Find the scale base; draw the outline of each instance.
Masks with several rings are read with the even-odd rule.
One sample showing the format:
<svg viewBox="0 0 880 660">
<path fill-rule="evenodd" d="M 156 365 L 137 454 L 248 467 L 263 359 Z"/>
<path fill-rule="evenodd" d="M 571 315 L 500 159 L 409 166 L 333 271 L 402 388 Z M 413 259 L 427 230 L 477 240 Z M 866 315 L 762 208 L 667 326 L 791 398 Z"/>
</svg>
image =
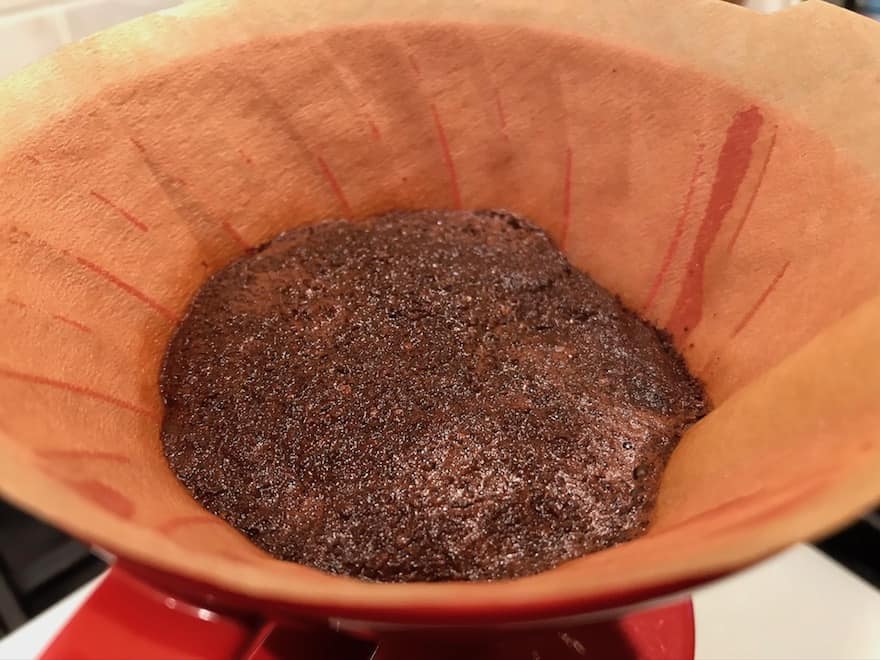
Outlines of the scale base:
<svg viewBox="0 0 880 660">
<path fill-rule="evenodd" d="M 43 660 L 91 660 L 96 657 L 156 658 L 161 657 L 196 657 L 213 660 L 316 660 L 326 658 L 341 660 L 560 660 L 688 660 L 694 659 L 694 619 L 691 601 L 626 614 L 618 619 L 567 628 L 532 631 L 497 631 L 452 638 L 450 633 L 416 631 L 382 636 L 373 641 L 358 640 L 310 624 L 295 625 L 233 617 L 190 605 L 143 583 L 116 566 L 42 656 Z"/>
</svg>

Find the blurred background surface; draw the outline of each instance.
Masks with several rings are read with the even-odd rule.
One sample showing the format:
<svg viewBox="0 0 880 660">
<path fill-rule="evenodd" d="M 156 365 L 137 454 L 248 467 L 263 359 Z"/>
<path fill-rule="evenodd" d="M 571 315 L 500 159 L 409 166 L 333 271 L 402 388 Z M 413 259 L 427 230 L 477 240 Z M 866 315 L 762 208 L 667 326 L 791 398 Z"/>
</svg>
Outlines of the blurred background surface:
<svg viewBox="0 0 880 660">
<path fill-rule="evenodd" d="M 180 0 L 0 0 L 0 78 L 48 54 L 65 43 L 78 40 L 104 28 L 149 12 L 158 11 L 180 4 Z M 796 4 L 802 0 L 736 0 L 737 3 L 758 11 L 768 13 Z M 880 0 L 826 0 L 838 5 L 880 17 Z"/>
</svg>

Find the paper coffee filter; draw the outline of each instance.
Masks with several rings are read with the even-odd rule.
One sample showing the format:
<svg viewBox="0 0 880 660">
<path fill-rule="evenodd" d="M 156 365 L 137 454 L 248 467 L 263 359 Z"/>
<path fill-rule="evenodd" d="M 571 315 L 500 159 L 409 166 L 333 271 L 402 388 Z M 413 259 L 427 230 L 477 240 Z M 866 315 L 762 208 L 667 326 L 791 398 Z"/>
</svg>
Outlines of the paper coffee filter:
<svg viewBox="0 0 880 660">
<path fill-rule="evenodd" d="M 880 497 L 880 298 L 880 223 L 880 116 L 873 102 L 880 79 L 880 27 L 817 2 L 769 17 L 710 0 L 565 3 L 549 0 L 320 2 L 260 2 L 191 4 L 102 33 L 12 77 L 0 91 L 0 329 L 0 493 L 63 528 L 136 563 L 229 593 L 309 612 L 390 621 L 464 621 L 536 618 L 628 603 L 723 574 L 851 520 Z M 210 273 L 284 229 L 326 217 L 361 217 L 399 207 L 507 207 L 540 223 L 576 264 L 672 335 L 693 371 L 705 381 L 716 409 L 685 435 L 665 474 L 653 527 L 645 537 L 532 577 L 484 584 L 370 584 L 275 560 L 198 505 L 168 469 L 161 451 L 157 377 L 166 341 L 194 292 Z"/>
</svg>

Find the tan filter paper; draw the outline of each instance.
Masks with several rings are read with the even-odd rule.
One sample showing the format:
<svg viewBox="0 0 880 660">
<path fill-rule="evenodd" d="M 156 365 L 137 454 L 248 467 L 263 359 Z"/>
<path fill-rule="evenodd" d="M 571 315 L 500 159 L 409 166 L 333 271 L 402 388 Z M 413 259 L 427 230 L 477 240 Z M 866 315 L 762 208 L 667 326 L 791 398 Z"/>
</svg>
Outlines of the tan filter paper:
<svg viewBox="0 0 880 660">
<path fill-rule="evenodd" d="M 816 1 L 768 17 L 715 0 L 563 2 L 559 0 L 373 0 L 199 2 L 127 24 L 77 44 L 7 80 L 0 95 L 0 493 L 63 528 L 131 560 L 263 602 L 272 601 L 302 611 L 390 620 L 518 619 L 624 603 L 731 571 L 848 522 L 880 497 L 880 111 L 880 26 Z M 361 217 L 393 208 L 503 206 L 536 219 L 579 266 L 649 319 L 670 331 L 693 371 L 705 381 L 717 408 L 686 434 L 665 475 L 654 524 L 647 536 L 536 576 L 488 584 L 369 584 L 272 559 L 193 501 L 165 464 L 159 438 L 162 411 L 156 379 L 167 337 L 205 276 L 288 227 L 331 216 Z"/>
</svg>

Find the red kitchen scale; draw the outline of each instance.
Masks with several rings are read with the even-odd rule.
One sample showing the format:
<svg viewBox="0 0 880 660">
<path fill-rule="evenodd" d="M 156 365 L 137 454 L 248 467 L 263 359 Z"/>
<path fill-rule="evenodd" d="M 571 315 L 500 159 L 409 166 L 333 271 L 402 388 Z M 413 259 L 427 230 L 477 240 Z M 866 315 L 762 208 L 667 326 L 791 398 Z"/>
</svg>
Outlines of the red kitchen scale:
<svg viewBox="0 0 880 660">
<path fill-rule="evenodd" d="M 42 655 L 43 660 L 92 660 L 99 657 L 159 658 L 196 657 L 214 660 L 310 660 L 329 657 L 338 660 L 401 660 L 413 657 L 428 660 L 536 660 L 691 660 L 694 656 L 694 613 L 689 600 L 622 613 L 611 613 L 586 624 L 563 623 L 532 629 L 515 626 L 492 631 L 438 630 L 403 631 L 375 636 L 353 628 L 348 635 L 332 630 L 352 622 L 281 622 L 219 612 L 192 604 L 161 591 L 130 575 L 125 569 L 114 567 L 80 610 Z"/>
</svg>

